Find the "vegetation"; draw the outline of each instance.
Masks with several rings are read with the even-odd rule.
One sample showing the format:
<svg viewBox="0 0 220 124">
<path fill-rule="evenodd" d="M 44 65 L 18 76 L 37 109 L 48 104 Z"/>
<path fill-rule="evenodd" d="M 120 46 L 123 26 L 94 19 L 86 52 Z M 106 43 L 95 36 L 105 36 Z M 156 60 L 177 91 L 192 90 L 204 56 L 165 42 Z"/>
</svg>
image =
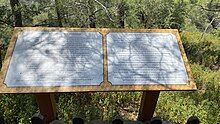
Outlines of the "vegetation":
<svg viewBox="0 0 220 124">
<path fill-rule="evenodd" d="M 220 122 L 220 44 L 220 0 L 128 0 L 113 0 L 109 1 L 101 0 L 57 0 L 53 1 L 41 0 L 35 0 L 31 1 L 25 0 L 0 0 L 0 54 L 0 63 L 2 63 L 14 27 L 28 26 L 69 27 L 99 28 L 103 27 L 110 28 L 177 28 L 181 33 L 182 40 L 190 63 L 198 90 L 191 92 L 161 92 L 155 114 L 174 123 L 184 123 L 189 116 L 196 115 L 201 119 L 202 124 L 216 124 Z M 64 93 L 56 94 L 56 99 L 58 111 L 58 118 L 67 122 L 71 119 L 73 115 L 83 114 L 88 120 L 99 119 L 109 120 L 117 115 L 121 115 L 124 119 L 136 119 L 140 102 L 141 92 L 121 92 L 115 93 L 111 92 L 109 93 Z M 0 99 L 0 115 L 4 118 L 6 122 L 11 124 L 22 123 L 26 124 L 30 123 L 30 119 L 33 114 L 39 111 L 35 100 L 35 96 L 31 94 L 1 94 Z"/>
</svg>

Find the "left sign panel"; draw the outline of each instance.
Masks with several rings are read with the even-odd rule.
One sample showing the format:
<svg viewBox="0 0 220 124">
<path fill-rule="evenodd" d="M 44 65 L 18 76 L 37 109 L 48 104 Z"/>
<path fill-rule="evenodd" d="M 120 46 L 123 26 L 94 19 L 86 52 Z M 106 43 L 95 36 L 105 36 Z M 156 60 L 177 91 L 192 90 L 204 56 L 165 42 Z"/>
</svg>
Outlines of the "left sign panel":
<svg viewBox="0 0 220 124">
<path fill-rule="evenodd" d="M 103 80 L 103 65 L 102 42 L 102 35 L 98 32 L 78 32 L 56 31 L 24 31 L 19 34 L 16 42 L 11 60 L 8 69 L 6 76 L 4 81 L 8 87 L 38 86 L 62 86 L 99 85 Z"/>
</svg>

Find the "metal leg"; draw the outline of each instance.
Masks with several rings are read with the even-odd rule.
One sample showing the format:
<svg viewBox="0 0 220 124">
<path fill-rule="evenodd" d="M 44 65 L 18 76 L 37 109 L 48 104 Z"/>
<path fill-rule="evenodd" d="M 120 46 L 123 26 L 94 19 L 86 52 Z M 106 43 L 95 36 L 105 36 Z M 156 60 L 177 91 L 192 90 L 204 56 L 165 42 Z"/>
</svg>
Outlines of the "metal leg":
<svg viewBox="0 0 220 124">
<path fill-rule="evenodd" d="M 138 120 L 143 121 L 141 122 L 149 121 L 153 116 L 156 106 L 160 92 L 161 91 L 144 91 L 142 95 L 141 104 L 139 113 Z"/>
<path fill-rule="evenodd" d="M 55 102 L 54 95 L 49 93 L 39 93 L 41 94 L 36 94 L 36 98 L 38 106 L 40 110 L 40 113 L 43 115 L 44 119 L 44 123 L 48 124 L 49 123 L 56 119 L 56 111 Z"/>
</svg>

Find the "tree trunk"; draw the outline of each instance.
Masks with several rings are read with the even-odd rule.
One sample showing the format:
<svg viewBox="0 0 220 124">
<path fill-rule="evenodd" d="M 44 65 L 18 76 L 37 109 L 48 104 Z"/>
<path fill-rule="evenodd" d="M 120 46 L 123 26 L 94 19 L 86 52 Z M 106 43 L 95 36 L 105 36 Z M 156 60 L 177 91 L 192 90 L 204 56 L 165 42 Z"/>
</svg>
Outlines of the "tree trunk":
<svg viewBox="0 0 220 124">
<path fill-rule="evenodd" d="M 139 19 L 141 24 L 143 24 L 144 28 L 147 28 L 146 20 L 145 19 L 145 15 L 143 11 L 139 11 Z"/>
<path fill-rule="evenodd" d="M 92 28 L 96 28 L 95 21 L 95 14 L 93 14 L 89 16 L 89 22 L 90 20 L 89 27 Z"/>
<path fill-rule="evenodd" d="M 61 14 L 62 16 L 61 11 L 61 5 L 60 0 L 55 0 L 55 7 L 57 15 L 58 22 L 60 27 L 64 26 L 62 24 L 62 18 Z"/>
<path fill-rule="evenodd" d="M 125 2 L 121 1 L 123 2 L 119 3 L 118 8 L 118 28 L 124 28 L 125 27 L 125 23 L 124 19 L 125 15 L 125 6 L 126 8 Z"/>
<path fill-rule="evenodd" d="M 2 53 L 3 55 L 2 50 L 3 49 L 1 39 L 0 40 L 0 71 L 2 67 Z"/>
<path fill-rule="evenodd" d="M 91 0 L 88 1 L 90 13 L 89 18 L 89 27 L 92 28 L 96 28 L 95 18 L 96 20 L 95 13 L 95 9 L 94 2 Z"/>
<path fill-rule="evenodd" d="M 19 0 L 10 0 L 10 3 L 13 15 L 14 15 L 14 26 L 17 27 L 22 27 L 22 18 L 20 5 Z"/>
</svg>

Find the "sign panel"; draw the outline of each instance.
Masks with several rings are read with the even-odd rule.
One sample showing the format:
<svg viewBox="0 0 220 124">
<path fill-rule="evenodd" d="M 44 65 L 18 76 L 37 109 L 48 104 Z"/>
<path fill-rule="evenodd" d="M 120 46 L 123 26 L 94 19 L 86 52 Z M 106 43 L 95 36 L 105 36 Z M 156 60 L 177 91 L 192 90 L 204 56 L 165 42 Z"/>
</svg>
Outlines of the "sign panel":
<svg viewBox="0 0 220 124">
<path fill-rule="evenodd" d="M 181 54 L 176 37 L 170 33 L 109 33 L 107 36 L 108 61 L 108 78 L 112 85 L 121 85 L 146 84 L 144 85 L 151 84 L 187 84 L 188 78 L 186 70 Z"/>
<path fill-rule="evenodd" d="M 190 68 L 178 31 L 173 29 L 109 29 L 105 28 L 97 29 L 75 28 L 59 28 L 37 27 L 19 27 L 14 30 L 0 74 L 0 93 L 32 93 L 55 92 L 80 92 L 103 91 L 139 91 L 154 90 L 158 91 L 163 90 L 195 90 L 196 86 L 194 82 Z"/>
<path fill-rule="evenodd" d="M 18 36 L 13 53 L 9 66 L 8 71 L 6 75 L 5 82 L 8 87 L 36 86 L 65 86 L 88 85 L 99 85 L 103 80 L 103 68 L 102 45 L 102 35 L 97 32 L 63 32 L 57 31 L 53 32 L 43 31 L 24 31 Z"/>
</svg>

